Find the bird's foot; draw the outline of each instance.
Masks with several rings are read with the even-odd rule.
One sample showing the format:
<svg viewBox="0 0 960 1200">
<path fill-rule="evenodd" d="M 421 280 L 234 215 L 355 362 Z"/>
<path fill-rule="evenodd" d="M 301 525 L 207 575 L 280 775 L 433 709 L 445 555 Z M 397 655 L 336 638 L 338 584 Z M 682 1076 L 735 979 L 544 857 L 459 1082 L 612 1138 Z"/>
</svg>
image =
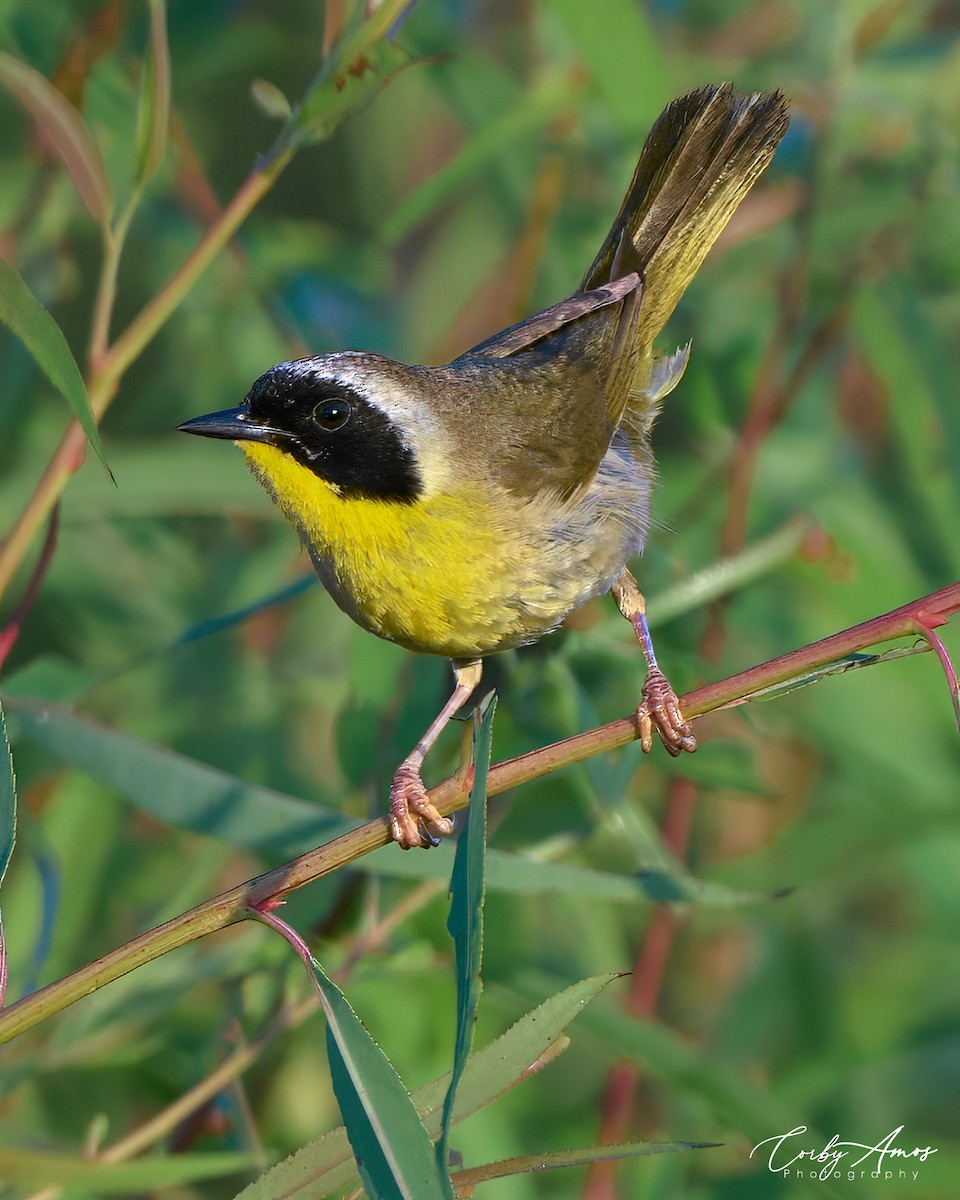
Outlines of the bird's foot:
<svg viewBox="0 0 960 1200">
<path fill-rule="evenodd" d="M 649 753 L 653 745 L 653 733 L 656 732 L 666 749 L 672 756 L 677 757 L 682 751 L 693 752 L 697 747 L 697 740 L 690 726 L 684 719 L 680 711 L 677 695 L 663 673 L 653 666 L 648 672 L 642 688 L 642 702 L 636 713 L 641 747 L 644 753 Z"/>
<path fill-rule="evenodd" d="M 453 832 L 453 821 L 442 816 L 429 800 L 418 768 L 403 762 L 395 773 L 390 790 L 389 830 L 392 838 L 404 850 L 415 848 L 428 848 L 438 845 L 440 840 Z"/>
</svg>

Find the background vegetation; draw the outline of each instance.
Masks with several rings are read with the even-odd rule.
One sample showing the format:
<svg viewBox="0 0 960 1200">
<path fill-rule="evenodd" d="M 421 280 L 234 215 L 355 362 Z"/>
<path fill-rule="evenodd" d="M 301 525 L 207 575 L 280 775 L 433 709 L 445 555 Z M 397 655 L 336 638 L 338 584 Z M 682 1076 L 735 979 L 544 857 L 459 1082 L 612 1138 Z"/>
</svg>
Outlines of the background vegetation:
<svg viewBox="0 0 960 1200">
<path fill-rule="evenodd" d="M 306 577 L 307 561 L 231 447 L 175 435 L 178 420 L 237 403 L 260 371 L 295 354 L 358 346 L 413 360 L 439 361 L 573 288 L 608 227 L 649 124 L 675 94 L 718 79 L 789 94 L 794 122 L 772 168 L 711 256 L 670 326 L 672 342 L 694 341 L 690 369 L 658 425 L 657 525 L 639 571 L 655 611 L 660 659 L 680 690 L 726 675 L 912 600 L 959 578 L 960 12 L 950 3 L 888 0 L 720 2 L 420 0 L 397 39 L 418 60 L 320 146 L 303 150 L 125 373 L 101 431 L 116 488 L 92 454 L 64 492 L 56 548 L 3 675 L 22 806 L 19 842 L 3 892 L 13 1000 L 224 888 L 325 840 L 327 830 L 381 813 L 391 770 L 426 725 L 449 683 L 444 662 L 410 656 L 357 630 Z M 483 992 L 476 1039 L 481 1046 L 542 1000 L 586 976 L 635 969 L 589 1004 L 558 1061 L 455 1129 L 450 1143 L 466 1164 L 625 1137 L 724 1143 L 599 1169 L 516 1176 L 485 1189 L 499 1197 L 754 1198 L 851 1194 L 930 1200 L 956 1194 L 960 876 L 956 732 L 942 675 L 931 655 L 907 658 L 699 721 L 702 750 L 678 763 L 628 747 L 492 800 Z M 81 1155 L 139 1136 L 146 1152 L 244 1152 L 244 1170 L 163 1193 L 230 1197 L 266 1167 L 338 1123 L 321 1028 L 299 965 L 280 940 L 248 924 L 141 968 L 6 1046 L 0 1068 L 0 1145 Z M 279 98 L 256 78 L 299 98 L 316 73 L 342 6 L 306 0 L 174 3 L 170 8 L 171 142 L 134 216 L 119 265 L 114 336 L 161 290 L 276 138 Z M 456 1007 L 444 885 L 453 854 L 380 852 L 291 895 L 283 916 L 307 938 L 412 1089 L 450 1070 Z M 141 3 L 2 0 L 0 47 L 52 79 L 90 124 L 121 207 L 135 175 L 137 105 L 150 13 Z M 86 363 L 102 261 L 101 236 L 69 177 L 14 99 L 0 93 L 0 249 L 59 322 L 79 362 Z M 497 760 L 630 712 L 642 670 L 627 627 L 606 599 L 576 614 L 567 631 L 495 663 Z M 61 437 L 68 411 L 17 338 L 0 340 L 1 528 L 11 528 Z M 784 1182 L 748 1155 L 755 1142 L 799 1125 L 869 1143 L 904 1125 L 901 1145 L 939 1148 L 914 1181 Z M 250 1060 L 199 1106 L 169 1107 L 240 1053 Z M 8 621 L 29 581 L 41 535 L 8 590 Z M 438 779 L 457 761 L 453 736 L 432 765 Z"/>
</svg>

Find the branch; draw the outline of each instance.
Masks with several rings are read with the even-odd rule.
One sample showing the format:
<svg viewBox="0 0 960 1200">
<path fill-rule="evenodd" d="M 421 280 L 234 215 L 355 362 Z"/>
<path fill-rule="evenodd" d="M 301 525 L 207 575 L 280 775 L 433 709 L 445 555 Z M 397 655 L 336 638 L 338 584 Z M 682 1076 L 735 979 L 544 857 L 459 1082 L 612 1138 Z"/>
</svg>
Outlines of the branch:
<svg viewBox="0 0 960 1200">
<path fill-rule="evenodd" d="M 343 867 L 390 842 L 386 817 L 374 819 L 286 864 L 232 888 L 124 944 L 94 962 L 24 998 L 0 1013 L 0 1045 L 19 1035 L 111 981 L 176 948 L 249 917 L 249 910 Z M 744 702 L 779 685 L 803 679 L 811 673 L 879 643 L 907 636 L 924 636 L 960 609 L 960 586 L 960 581 L 890 612 L 685 695 L 680 702 L 684 717 L 691 719 Z M 632 715 L 492 766 L 488 778 L 487 795 L 495 795 L 601 753 L 626 745 L 637 738 L 637 723 Z M 469 795 L 469 775 L 450 777 L 429 791 L 430 800 L 444 816 L 466 807 Z"/>
</svg>

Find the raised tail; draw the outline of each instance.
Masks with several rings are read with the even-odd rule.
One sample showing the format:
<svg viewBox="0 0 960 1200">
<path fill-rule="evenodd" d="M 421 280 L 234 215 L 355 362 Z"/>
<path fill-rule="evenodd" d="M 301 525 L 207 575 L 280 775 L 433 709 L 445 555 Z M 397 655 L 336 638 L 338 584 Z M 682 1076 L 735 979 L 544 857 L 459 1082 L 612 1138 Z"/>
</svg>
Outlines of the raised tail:
<svg viewBox="0 0 960 1200">
<path fill-rule="evenodd" d="M 637 271 L 643 277 L 643 294 L 635 316 L 634 342 L 639 358 L 648 359 L 654 342 L 710 248 L 747 192 L 770 161 L 789 124 L 788 105 L 782 93 L 739 95 L 729 83 L 701 88 L 671 103 L 655 123 L 645 143 L 630 186 L 615 221 L 581 286 L 583 291 L 597 288 Z"/>
</svg>

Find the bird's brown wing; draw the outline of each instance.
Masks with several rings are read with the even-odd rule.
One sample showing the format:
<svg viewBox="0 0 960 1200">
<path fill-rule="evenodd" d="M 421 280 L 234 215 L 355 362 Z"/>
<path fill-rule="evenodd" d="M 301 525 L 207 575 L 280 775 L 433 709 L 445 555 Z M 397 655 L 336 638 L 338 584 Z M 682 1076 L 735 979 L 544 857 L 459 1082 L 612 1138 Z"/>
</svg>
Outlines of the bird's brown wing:
<svg viewBox="0 0 960 1200">
<path fill-rule="evenodd" d="M 532 495 L 548 491 L 565 498 L 591 483 L 616 431 L 620 413 L 614 419 L 605 387 L 603 366 L 611 352 L 625 312 L 633 312 L 643 289 L 640 277 L 634 273 L 590 291 L 577 294 L 489 338 L 449 364 L 446 370 L 456 375 L 462 385 L 463 404 L 460 415 L 486 430 L 485 446 L 492 450 L 498 479 L 515 494 Z"/>
<path fill-rule="evenodd" d="M 506 357 L 531 348 L 543 339 L 588 316 L 622 303 L 627 298 L 631 304 L 638 304 L 642 294 L 642 281 L 637 273 L 633 273 L 588 291 L 580 292 L 490 337 L 469 350 L 464 357 L 484 356 L 494 358 Z"/>
<path fill-rule="evenodd" d="M 460 419 L 468 417 L 471 428 L 484 427 L 486 448 L 496 466 L 497 479 L 516 494 L 527 496 L 550 491 L 565 498 L 591 483 L 616 430 L 605 389 L 603 364 L 609 356 L 623 312 L 633 306 L 643 287 L 635 273 L 595 289 L 575 295 L 491 337 L 450 363 L 446 369 L 460 381 Z"/>
<path fill-rule="evenodd" d="M 621 209 L 582 285 L 584 290 L 479 344 L 447 369 L 468 374 L 476 408 L 473 419 L 500 425 L 495 444 L 503 445 L 498 464 L 519 490 L 550 487 L 566 495 L 590 481 L 628 410 L 627 434 L 637 449 L 643 450 L 660 401 L 683 372 L 685 353 L 657 362 L 652 344 L 709 249 L 748 190 L 771 159 L 790 119 L 781 94 L 741 96 L 725 84 L 699 89 L 668 106 L 649 135 Z"/>
</svg>

